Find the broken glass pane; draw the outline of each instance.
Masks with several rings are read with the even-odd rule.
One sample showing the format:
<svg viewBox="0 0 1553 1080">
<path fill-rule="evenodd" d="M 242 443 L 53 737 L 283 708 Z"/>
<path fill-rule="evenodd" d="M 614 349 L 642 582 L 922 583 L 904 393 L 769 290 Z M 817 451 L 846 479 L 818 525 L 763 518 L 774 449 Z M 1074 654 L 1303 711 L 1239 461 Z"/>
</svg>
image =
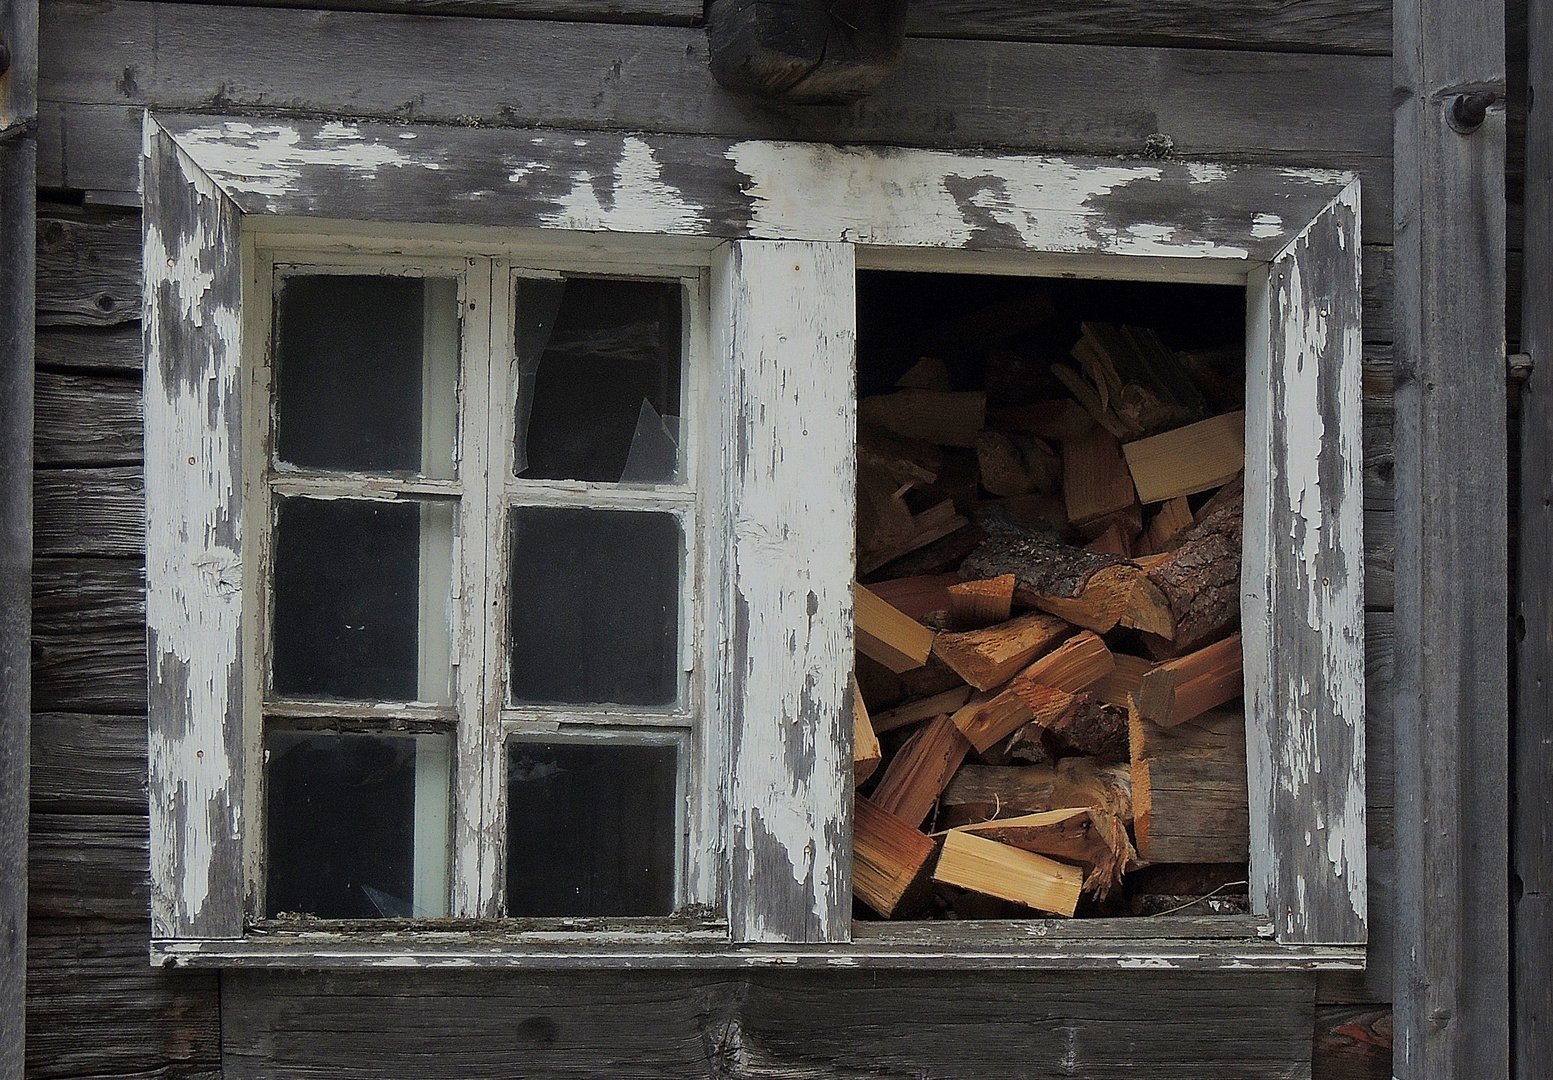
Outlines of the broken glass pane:
<svg viewBox="0 0 1553 1080">
<path fill-rule="evenodd" d="M 674 746 L 609 743 L 543 743 L 512 741 L 508 748 L 508 785 L 507 914 L 511 916 L 637 916 L 669 914 L 673 909 L 678 813 L 677 753 Z"/>
<path fill-rule="evenodd" d="M 281 462 L 305 468 L 401 473 L 444 479 L 454 477 L 459 337 L 457 282 L 449 278 L 417 278 L 376 275 L 296 275 L 279 279 L 275 334 L 276 455 Z"/>
<path fill-rule="evenodd" d="M 402 736 L 271 732 L 266 741 L 267 825 L 267 913 L 304 913 L 326 918 L 441 917 L 448 913 L 449 786 L 451 741 L 447 735 Z"/>
<path fill-rule="evenodd" d="M 274 536 L 274 575 L 272 685 L 276 695 L 447 703 L 451 700 L 451 590 L 455 505 L 447 502 L 389 502 L 288 498 L 279 501 Z"/>
<path fill-rule="evenodd" d="M 680 411 L 682 354 L 681 287 L 678 283 L 571 278 L 563 281 L 526 279 L 518 284 L 515 341 L 518 356 L 515 416 L 515 474 L 527 478 L 620 482 L 633 446 L 644 400 L 659 417 L 676 420 Z M 679 460 L 677 440 L 672 457 L 659 453 L 629 482 L 664 483 L 676 480 Z"/>
<path fill-rule="evenodd" d="M 672 705 L 676 699 L 679 682 L 678 646 L 680 569 L 684 544 L 682 525 L 675 515 L 658 512 L 517 506 L 511 516 L 509 644 L 511 649 L 509 695 L 512 702 L 570 704 Z"/>
</svg>

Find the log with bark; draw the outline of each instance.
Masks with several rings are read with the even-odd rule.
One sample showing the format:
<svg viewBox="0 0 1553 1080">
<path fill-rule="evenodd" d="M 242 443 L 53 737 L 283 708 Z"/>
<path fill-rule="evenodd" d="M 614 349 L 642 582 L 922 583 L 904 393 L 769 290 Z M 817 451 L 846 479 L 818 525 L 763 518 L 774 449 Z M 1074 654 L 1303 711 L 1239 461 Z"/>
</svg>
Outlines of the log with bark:
<svg viewBox="0 0 1553 1080">
<path fill-rule="evenodd" d="M 1167 731 L 1133 712 L 1130 725 L 1132 790 L 1135 834 L 1140 857 L 1153 862 L 1238 862 L 1247 858 L 1249 838 L 1245 733 L 1243 714 L 1224 710 L 1212 710 Z"/>
<path fill-rule="evenodd" d="M 1225 487 L 1206 504 L 1192 525 L 1178 535 L 1179 543 L 1167 558 L 1147 570 L 1148 580 L 1164 598 L 1173 627 L 1173 635 L 1147 633 L 1144 639 L 1151 653 L 1162 660 L 1191 652 L 1228 634 L 1238 625 L 1240 616 L 1240 585 L 1244 502 L 1242 486 L 1239 481 Z"/>
</svg>

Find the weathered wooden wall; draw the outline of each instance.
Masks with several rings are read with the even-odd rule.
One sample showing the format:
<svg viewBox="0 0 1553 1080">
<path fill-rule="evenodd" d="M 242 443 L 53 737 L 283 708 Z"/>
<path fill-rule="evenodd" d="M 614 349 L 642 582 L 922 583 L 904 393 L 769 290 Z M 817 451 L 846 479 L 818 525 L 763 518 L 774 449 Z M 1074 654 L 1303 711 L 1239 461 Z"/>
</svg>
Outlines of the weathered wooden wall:
<svg viewBox="0 0 1553 1080">
<path fill-rule="evenodd" d="M 35 514 L 31 950 L 28 1069 L 32 1077 L 183 1077 L 220 1072 L 246 1077 L 284 1066 L 288 1075 L 576 1075 L 585 1052 L 597 1075 L 1172 1075 L 1301 1075 L 1314 1047 L 1317 1077 L 1388 1075 L 1392 880 L 1392 332 L 1390 4 L 1258 0 L 1025 4 L 1014 0 L 913 0 L 905 71 L 858 106 L 782 110 L 733 98 L 712 83 L 695 2 L 680 0 L 348 0 L 332 13 L 256 6 L 44 0 L 42 34 L 39 244 Z M 141 517 L 139 218 L 135 210 L 140 111 L 145 108 L 393 119 L 1138 155 L 1151 135 L 1169 136 L 1177 157 L 1355 168 L 1363 176 L 1368 797 L 1372 968 L 1363 976 L 1320 981 L 1314 991 L 1298 977 L 1199 976 L 1154 983 L 1164 1014 L 1138 1006 L 1140 980 L 946 977 L 785 975 L 721 980 L 694 976 L 404 977 L 215 976 L 147 968 L 146 689 Z M 431 21 L 405 12 L 517 17 Z M 560 990 L 577 1002 L 574 1016 L 547 1005 Z M 407 1068 L 405 1054 L 423 1036 L 429 1045 Z"/>
</svg>

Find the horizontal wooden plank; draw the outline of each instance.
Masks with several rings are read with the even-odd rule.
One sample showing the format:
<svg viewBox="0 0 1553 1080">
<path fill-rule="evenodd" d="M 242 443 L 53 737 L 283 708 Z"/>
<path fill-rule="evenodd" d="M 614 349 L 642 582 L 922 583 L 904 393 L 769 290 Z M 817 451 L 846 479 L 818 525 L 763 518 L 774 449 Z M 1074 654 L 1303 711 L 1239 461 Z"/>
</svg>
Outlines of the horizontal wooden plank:
<svg viewBox="0 0 1553 1080">
<path fill-rule="evenodd" d="M 1148 45 L 1318 52 L 1346 52 L 1389 55 L 1391 46 L 1391 9 L 1389 0 L 1309 0 L 1293 5 L 1276 0 L 1158 0 L 1145 4 L 1127 0 L 1047 0 L 913 0 L 908 7 L 908 35 L 1129 45 Z"/>
<path fill-rule="evenodd" d="M 1370 218 L 1366 216 L 1363 226 L 1365 239 L 1373 241 L 1364 245 L 1362 264 L 1362 334 L 1365 342 L 1390 343 L 1393 339 L 1393 294 L 1395 286 L 1395 266 L 1394 249 L 1388 244 L 1374 243 L 1381 231 L 1371 228 Z"/>
<path fill-rule="evenodd" d="M 33 921 L 28 928 L 26 1075 L 32 1080 L 71 1080 L 118 1077 L 137 1080 L 195 1080 L 219 1077 L 219 992 L 215 974 L 166 972 L 147 965 L 148 922 L 104 933 L 77 924 Z"/>
<path fill-rule="evenodd" d="M 37 324 L 41 327 L 62 325 L 103 326 L 139 321 L 141 311 L 140 288 L 141 256 L 140 216 L 134 211 L 92 209 L 43 204 L 37 213 Z"/>
<path fill-rule="evenodd" d="M 144 488 L 141 470 L 136 467 L 42 469 L 34 474 L 34 548 L 36 557 L 75 555 L 135 558 L 143 555 L 144 535 Z"/>
<path fill-rule="evenodd" d="M 140 464 L 143 452 L 139 378 L 41 371 L 35 376 L 34 459 L 36 465 L 105 465 Z"/>
<path fill-rule="evenodd" d="M 657 1078 L 744 1076 L 791 1077 L 953 1076 L 962 1078 L 1055 1075 L 1077 1078 L 1280 1077 L 1304 1075 L 1310 1058 L 1313 1005 L 1309 977 L 1243 975 L 1193 978 L 1150 972 L 1149 993 L 1139 993 L 1137 973 L 1094 975 L 1008 973 L 993 987 L 955 975 L 934 976 L 842 971 L 818 974 L 772 972 L 736 979 L 665 973 L 555 974 L 516 979 L 480 974 L 422 973 L 419 977 L 231 972 L 222 978 L 223 1063 L 227 1080 L 284 1075 L 339 1078 L 414 1075 L 425 1080 L 467 1077 L 474 1061 L 485 1075 Z"/>
<path fill-rule="evenodd" d="M 1090 154 L 1140 154 L 1151 135 L 1168 135 L 1176 156 L 1357 170 L 1364 179 L 1366 236 L 1373 241 L 1390 235 L 1390 63 L 1387 57 L 1316 55 L 922 39 L 908 40 L 903 69 L 870 98 L 851 107 L 782 112 L 716 87 L 710 75 L 705 34 L 695 29 L 449 19 L 432 37 L 411 17 L 347 12 L 321 13 L 302 21 L 275 9 L 52 0 L 44 5 L 40 98 L 62 104 L 200 111 L 211 109 L 403 120 L 578 128 L 955 148 L 995 146 Z M 120 132 L 116 146 L 65 127 L 58 141 L 72 153 L 129 155 L 115 170 L 130 191 L 140 139 L 98 115 L 80 121 Z M 84 162 L 65 170 L 103 173 Z"/>
<path fill-rule="evenodd" d="M 46 636 L 62 636 L 111 628 L 143 629 L 145 622 L 145 586 L 143 565 L 139 559 L 39 558 L 33 563 L 33 633 Z"/>
<path fill-rule="evenodd" d="M 34 813 L 114 814 L 143 814 L 147 812 L 147 724 L 145 715 L 97 715 L 73 713 L 34 713 L 32 717 L 31 804 Z"/>
<path fill-rule="evenodd" d="M 103 328 L 53 327 L 39 330 L 36 340 L 36 364 L 40 370 L 70 370 L 115 372 L 138 375 L 143 367 L 143 342 L 140 323 L 136 322 Z"/>
<path fill-rule="evenodd" d="M 308 0 L 308 10 L 325 10 L 379 12 L 418 16 L 458 16 L 472 18 L 494 18 L 568 20 L 596 23 L 636 23 L 660 25 L 689 26 L 699 22 L 703 13 L 703 0 Z M 202 0 L 217 5 L 266 6 L 296 8 L 298 0 Z M 170 0 L 179 4 L 188 0 Z"/>
<path fill-rule="evenodd" d="M 34 709 L 104 713 L 145 714 L 148 706 L 146 635 L 143 625 L 74 632 L 58 635 L 35 634 L 33 638 L 32 673 L 32 705 Z"/>
<path fill-rule="evenodd" d="M 138 815 L 32 813 L 29 830 L 29 919 L 95 919 L 149 925 L 149 869 L 148 818 Z"/>
</svg>

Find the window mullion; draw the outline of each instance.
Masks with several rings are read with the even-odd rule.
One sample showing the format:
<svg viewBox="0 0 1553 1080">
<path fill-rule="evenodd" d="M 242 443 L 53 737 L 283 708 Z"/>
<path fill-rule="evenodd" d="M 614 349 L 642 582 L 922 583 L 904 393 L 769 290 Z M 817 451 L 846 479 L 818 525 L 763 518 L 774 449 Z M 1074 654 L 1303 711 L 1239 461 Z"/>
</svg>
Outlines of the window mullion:
<svg viewBox="0 0 1553 1080">
<path fill-rule="evenodd" d="M 493 338 L 492 265 L 487 259 L 467 259 L 460 300 L 463 351 L 461 379 L 459 469 L 463 490 L 458 562 L 460 575 L 459 595 L 455 599 L 454 655 L 459 716 L 454 760 L 452 914 L 471 918 L 495 914 L 492 894 L 495 886 L 494 849 L 500 823 L 491 799 L 487 657 L 490 598 L 494 595 L 488 575 L 492 509 L 490 497 L 490 420 L 494 376 L 491 346 Z"/>
</svg>

